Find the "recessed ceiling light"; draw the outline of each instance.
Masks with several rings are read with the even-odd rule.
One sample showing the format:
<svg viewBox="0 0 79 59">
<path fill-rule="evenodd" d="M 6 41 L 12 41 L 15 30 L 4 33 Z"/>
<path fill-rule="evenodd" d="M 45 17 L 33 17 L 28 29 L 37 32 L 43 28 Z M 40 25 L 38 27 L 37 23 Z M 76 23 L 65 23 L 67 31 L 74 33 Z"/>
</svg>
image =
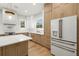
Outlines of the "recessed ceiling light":
<svg viewBox="0 0 79 59">
<path fill-rule="evenodd" d="M 27 10 L 24 11 L 27 13 Z"/>
<path fill-rule="evenodd" d="M 37 3 L 33 3 L 34 7 L 36 4 Z"/>
<path fill-rule="evenodd" d="M 35 7 L 36 3 L 36 0 L 33 0 L 33 4 Z"/>
<path fill-rule="evenodd" d="M 25 13 L 27 13 L 27 10 L 25 10 Z"/>
</svg>

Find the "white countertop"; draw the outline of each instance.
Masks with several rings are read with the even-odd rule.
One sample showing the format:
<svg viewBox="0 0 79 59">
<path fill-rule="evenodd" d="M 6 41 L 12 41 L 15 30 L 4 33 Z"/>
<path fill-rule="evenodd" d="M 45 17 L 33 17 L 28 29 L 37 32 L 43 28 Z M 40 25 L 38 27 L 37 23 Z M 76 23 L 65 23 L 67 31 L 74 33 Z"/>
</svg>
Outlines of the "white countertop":
<svg viewBox="0 0 79 59">
<path fill-rule="evenodd" d="M 18 34 L 20 35 L 15 35 L 3 36 L 0 37 L 0 47 L 6 46 L 9 45 L 20 42 L 25 41 L 32 39 L 31 37 L 26 36 L 22 34 Z"/>
</svg>

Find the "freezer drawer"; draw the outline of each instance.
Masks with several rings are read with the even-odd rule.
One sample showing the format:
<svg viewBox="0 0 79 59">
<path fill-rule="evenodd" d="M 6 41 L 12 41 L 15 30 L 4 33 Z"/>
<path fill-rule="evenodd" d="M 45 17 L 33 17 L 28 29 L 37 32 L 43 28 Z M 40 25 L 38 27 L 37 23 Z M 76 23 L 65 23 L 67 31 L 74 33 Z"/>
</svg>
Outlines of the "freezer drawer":
<svg viewBox="0 0 79 59">
<path fill-rule="evenodd" d="M 72 52 L 69 51 L 58 47 L 53 45 L 51 45 L 51 54 L 54 54 L 56 56 L 76 56 L 76 53 Z"/>
<path fill-rule="evenodd" d="M 77 43 L 75 42 L 69 42 L 63 41 L 59 39 L 55 39 L 51 40 L 51 42 L 52 46 L 54 43 L 57 43 L 57 45 L 61 45 L 67 47 L 74 49 L 77 49 Z"/>
</svg>

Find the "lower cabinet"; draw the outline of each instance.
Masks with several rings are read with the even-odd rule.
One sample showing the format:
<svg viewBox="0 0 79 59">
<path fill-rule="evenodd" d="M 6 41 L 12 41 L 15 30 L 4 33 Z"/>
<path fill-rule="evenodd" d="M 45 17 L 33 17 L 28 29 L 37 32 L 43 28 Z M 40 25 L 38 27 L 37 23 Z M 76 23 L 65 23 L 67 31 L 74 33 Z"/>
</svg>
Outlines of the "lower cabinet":
<svg viewBox="0 0 79 59">
<path fill-rule="evenodd" d="M 50 48 L 50 41 L 49 36 L 37 34 L 33 34 L 32 37 L 32 41 L 36 42 L 43 46 L 48 48 L 49 50 Z"/>
<path fill-rule="evenodd" d="M 27 56 L 28 54 L 28 41 L 20 43 L 16 46 L 18 46 L 17 49 L 17 55 L 20 56 Z"/>
<path fill-rule="evenodd" d="M 2 55 L 5 56 L 27 56 L 28 54 L 28 41 L 23 41 L 25 42 L 22 42 L 11 45 L 3 47 L 2 48 Z"/>
<path fill-rule="evenodd" d="M 16 56 L 17 54 L 17 45 L 13 44 L 15 45 L 11 45 L 3 47 L 3 56 Z"/>
<path fill-rule="evenodd" d="M 2 54 L 2 48 L 0 48 L 0 57 Z"/>
</svg>

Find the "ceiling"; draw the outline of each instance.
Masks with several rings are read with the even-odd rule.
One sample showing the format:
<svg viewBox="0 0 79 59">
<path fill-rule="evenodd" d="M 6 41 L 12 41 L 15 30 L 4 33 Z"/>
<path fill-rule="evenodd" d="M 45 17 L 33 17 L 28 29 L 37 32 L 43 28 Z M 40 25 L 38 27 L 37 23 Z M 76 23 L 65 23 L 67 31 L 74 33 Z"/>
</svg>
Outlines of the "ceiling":
<svg viewBox="0 0 79 59">
<path fill-rule="evenodd" d="M 20 15 L 29 16 L 35 15 L 41 12 L 42 12 L 43 8 L 43 5 L 45 4 L 39 3 L 34 4 L 32 3 L 0 3 L 0 8 L 5 8 L 13 10 L 18 14 Z"/>
</svg>

